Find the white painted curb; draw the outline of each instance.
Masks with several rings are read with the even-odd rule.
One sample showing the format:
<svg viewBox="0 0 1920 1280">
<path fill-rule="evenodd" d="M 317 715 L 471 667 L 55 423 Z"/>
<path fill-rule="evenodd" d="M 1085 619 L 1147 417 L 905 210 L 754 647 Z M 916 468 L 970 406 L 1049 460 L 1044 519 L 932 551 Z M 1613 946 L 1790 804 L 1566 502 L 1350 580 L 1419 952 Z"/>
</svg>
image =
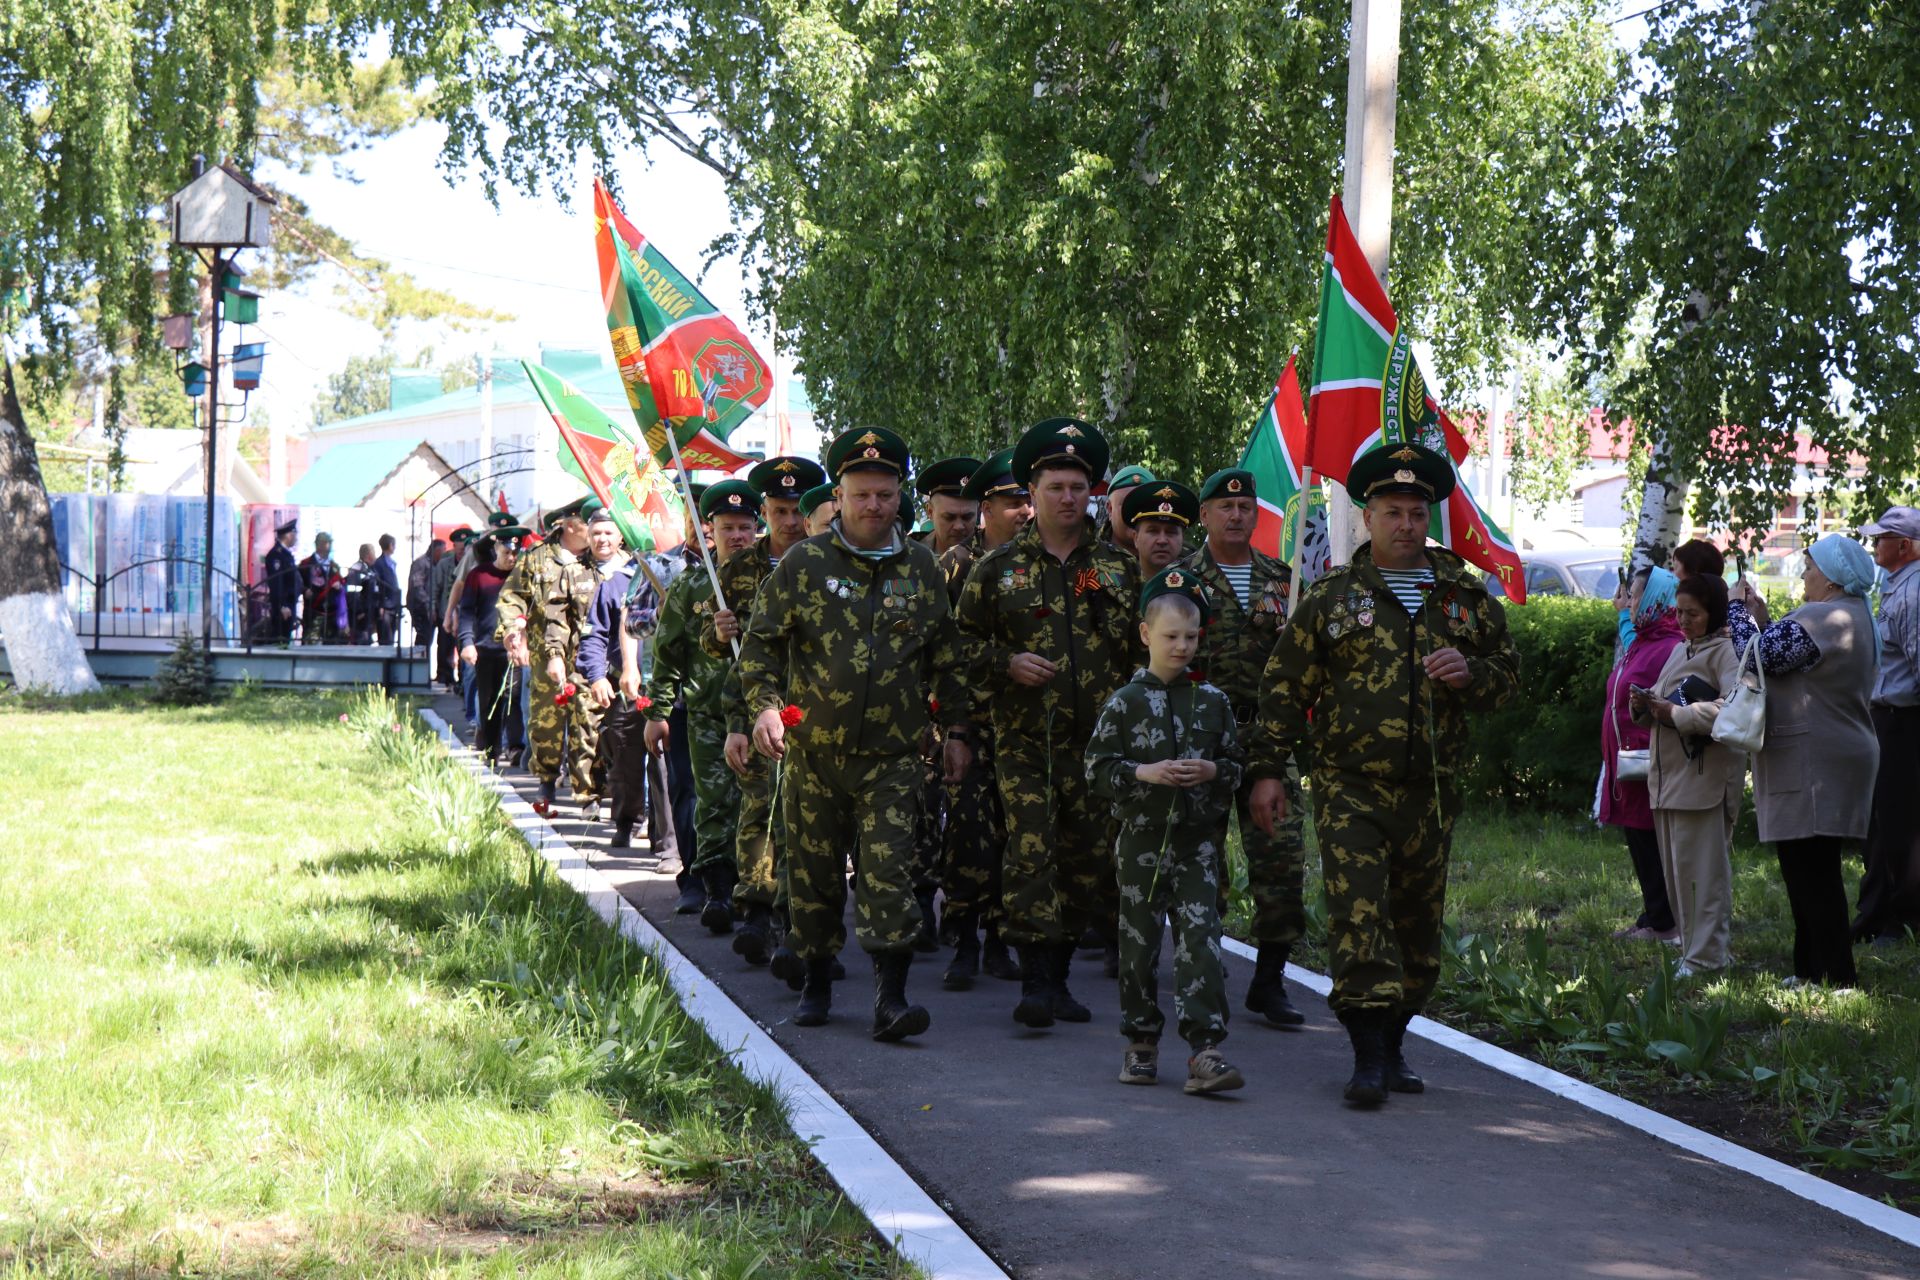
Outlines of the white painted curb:
<svg viewBox="0 0 1920 1280">
<path fill-rule="evenodd" d="M 452 756 L 498 797 L 502 811 L 518 833 L 555 868 L 557 877 L 575 889 L 596 914 L 657 960 L 685 1010 L 746 1076 L 775 1090 L 787 1104 L 791 1125 L 852 1203 L 897 1250 L 940 1280 L 1007 1280 L 1011 1279 L 842 1107 L 740 1007 L 623 898 L 617 889 L 523 800 L 509 783 L 494 774 L 435 711 L 423 708 L 417 714 L 444 742 Z"/>
<path fill-rule="evenodd" d="M 1740 1146 L 1423 1016 L 1414 1018 L 1408 1029 L 1414 1034 L 1462 1054 L 1486 1066 L 1613 1119 L 1691 1153 L 1755 1177 L 1906 1244 L 1920 1248 L 1920 1218 Z M 1332 990 L 1329 977 L 1288 963 L 1286 977 L 1324 997 Z M 1256 949 L 1236 939 L 1222 938 L 1224 948 L 1250 961 L 1256 958 Z"/>
</svg>

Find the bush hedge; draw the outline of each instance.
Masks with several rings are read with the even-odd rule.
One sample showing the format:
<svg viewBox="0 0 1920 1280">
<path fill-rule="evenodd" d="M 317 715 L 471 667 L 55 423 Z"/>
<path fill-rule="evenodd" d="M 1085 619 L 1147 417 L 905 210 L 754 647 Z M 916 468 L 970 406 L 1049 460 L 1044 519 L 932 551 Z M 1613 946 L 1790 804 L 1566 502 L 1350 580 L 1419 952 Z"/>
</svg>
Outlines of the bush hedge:
<svg viewBox="0 0 1920 1280">
<path fill-rule="evenodd" d="M 1525 605 L 1507 605 L 1506 616 L 1521 666 L 1520 694 L 1500 711 L 1475 718 L 1472 734 L 1472 755 L 1461 776 L 1465 796 L 1491 799 L 1513 806 L 1584 814 L 1591 809 L 1601 757 L 1599 728 L 1606 683 L 1614 659 L 1615 613 L 1607 600 L 1545 597 Z"/>
</svg>

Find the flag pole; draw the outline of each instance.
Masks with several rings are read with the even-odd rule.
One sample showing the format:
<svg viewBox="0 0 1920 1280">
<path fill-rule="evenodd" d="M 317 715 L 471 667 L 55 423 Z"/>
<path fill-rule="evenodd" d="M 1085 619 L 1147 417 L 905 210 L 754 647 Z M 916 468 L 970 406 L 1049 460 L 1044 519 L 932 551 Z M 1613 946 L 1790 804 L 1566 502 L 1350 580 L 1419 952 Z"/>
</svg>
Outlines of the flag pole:
<svg viewBox="0 0 1920 1280">
<path fill-rule="evenodd" d="M 1315 476 L 1312 464 L 1312 427 L 1310 421 L 1308 439 L 1308 459 L 1303 468 L 1303 479 L 1295 515 L 1291 522 L 1294 528 L 1287 613 L 1290 620 L 1295 613 L 1301 590 L 1304 559 L 1304 537 L 1308 510 L 1315 481 Z"/>
<path fill-rule="evenodd" d="M 692 517 L 694 536 L 712 587 L 717 609 L 724 610 L 728 609 L 718 577 L 716 567 L 702 528 L 698 509 L 693 499 L 691 479 L 680 451 L 673 425 L 662 418 L 661 425 L 669 443 L 672 461 L 682 486 L 682 493 Z M 738 659 L 741 650 L 736 636 L 730 642 L 734 657 Z"/>
</svg>

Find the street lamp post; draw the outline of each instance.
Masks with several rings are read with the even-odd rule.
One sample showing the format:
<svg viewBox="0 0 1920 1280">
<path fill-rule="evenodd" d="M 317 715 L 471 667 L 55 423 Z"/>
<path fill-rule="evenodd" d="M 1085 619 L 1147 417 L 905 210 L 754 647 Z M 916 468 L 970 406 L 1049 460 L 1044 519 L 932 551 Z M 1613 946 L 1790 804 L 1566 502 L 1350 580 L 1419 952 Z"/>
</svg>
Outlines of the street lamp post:
<svg viewBox="0 0 1920 1280">
<path fill-rule="evenodd" d="M 250 247 L 271 247 L 271 209 L 276 200 L 228 162 L 208 168 L 200 155 L 193 158 L 192 180 L 169 199 L 170 240 L 177 246 L 211 253 L 209 348 L 205 354 L 207 415 L 204 533 L 202 575 L 203 650 L 210 655 L 213 620 L 213 567 L 219 418 L 220 334 L 227 278 L 239 250 Z"/>
</svg>

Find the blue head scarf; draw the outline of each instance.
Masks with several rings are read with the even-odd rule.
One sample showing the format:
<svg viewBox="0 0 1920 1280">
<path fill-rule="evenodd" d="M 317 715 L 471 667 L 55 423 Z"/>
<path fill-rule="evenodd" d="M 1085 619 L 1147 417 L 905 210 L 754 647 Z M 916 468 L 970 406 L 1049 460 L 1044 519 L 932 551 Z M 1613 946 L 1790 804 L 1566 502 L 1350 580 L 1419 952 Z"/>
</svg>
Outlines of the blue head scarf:
<svg viewBox="0 0 1920 1280">
<path fill-rule="evenodd" d="M 1643 588 L 1640 602 L 1634 611 L 1633 620 L 1637 628 L 1643 628 L 1665 616 L 1673 614 L 1676 609 L 1678 578 L 1667 569 L 1655 567 L 1651 570 Z"/>
<path fill-rule="evenodd" d="M 1876 566 L 1870 554 L 1855 539 L 1836 533 L 1824 536 L 1808 548 L 1807 554 L 1828 580 L 1848 594 L 1865 599 L 1876 583 Z M 1876 667 L 1880 664 L 1881 648 L 1877 624 L 1869 607 L 1867 612 Z"/>
</svg>

